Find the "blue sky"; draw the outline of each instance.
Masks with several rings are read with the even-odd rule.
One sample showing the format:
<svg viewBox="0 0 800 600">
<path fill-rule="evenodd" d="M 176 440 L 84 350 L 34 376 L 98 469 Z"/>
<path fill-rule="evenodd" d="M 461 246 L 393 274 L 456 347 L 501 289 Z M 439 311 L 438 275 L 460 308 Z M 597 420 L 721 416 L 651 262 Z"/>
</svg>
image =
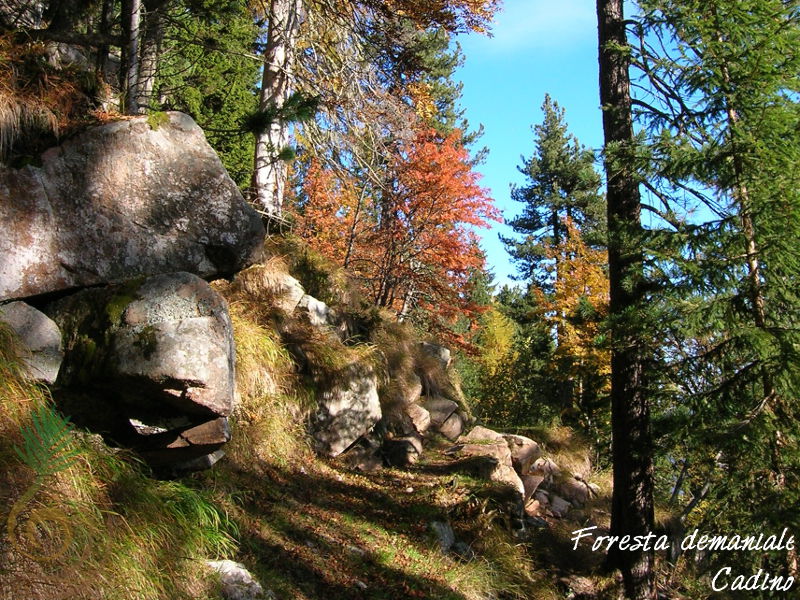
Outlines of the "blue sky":
<svg viewBox="0 0 800 600">
<path fill-rule="evenodd" d="M 510 183 L 523 183 L 524 179 L 517 169 L 523 155 L 528 158 L 533 152 L 533 125 L 542 121 L 541 106 L 546 92 L 565 109 L 570 131 L 586 146 L 596 148 L 602 146 L 602 127 L 598 88 L 595 2 L 591 0 L 505 0 L 504 10 L 496 17 L 492 38 L 473 34 L 458 37 L 465 55 L 465 65 L 455 74 L 464 84 L 461 104 L 472 127 L 484 124 L 485 133 L 479 144 L 489 147 L 488 160 L 477 169 L 483 174 L 482 184 L 490 189 L 497 205 L 508 219 L 519 213 L 521 205 L 510 200 Z M 482 231 L 483 247 L 498 284 L 507 283 L 515 270 L 498 237 L 499 233 L 510 234 L 510 228 L 498 224 L 490 231 Z"/>
</svg>

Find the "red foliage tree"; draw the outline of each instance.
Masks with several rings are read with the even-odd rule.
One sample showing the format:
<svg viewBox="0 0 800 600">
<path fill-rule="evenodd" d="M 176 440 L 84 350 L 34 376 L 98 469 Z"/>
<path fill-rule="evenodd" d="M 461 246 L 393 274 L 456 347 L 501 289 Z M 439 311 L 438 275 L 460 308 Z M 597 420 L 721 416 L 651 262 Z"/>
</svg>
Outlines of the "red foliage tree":
<svg viewBox="0 0 800 600">
<path fill-rule="evenodd" d="M 299 229 L 300 234 L 322 253 L 346 268 L 361 285 L 364 292 L 374 304 L 394 310 L 401 319 L 415 306 L 422 306 L 448 322 L 464 315 L 472 318 L 475 307 L 469 306 L 467 290 L 471 273 L 483 266 L 484 258 L 477 244 L 476 229 L 488 227 L 488 220 L 500 221 L 499 212 L 478 182 L 478 175 L 472 168 L 467 150 L 462 146 L 459 132 L 443 137 L 430 128 L 418 132 L 412 140 L 401 144 L 387 162 L 383 186 L 373 189 L 359 188 L 355 178 L 311 166 L 305 184 L 306 199 Z"/>
</svg>

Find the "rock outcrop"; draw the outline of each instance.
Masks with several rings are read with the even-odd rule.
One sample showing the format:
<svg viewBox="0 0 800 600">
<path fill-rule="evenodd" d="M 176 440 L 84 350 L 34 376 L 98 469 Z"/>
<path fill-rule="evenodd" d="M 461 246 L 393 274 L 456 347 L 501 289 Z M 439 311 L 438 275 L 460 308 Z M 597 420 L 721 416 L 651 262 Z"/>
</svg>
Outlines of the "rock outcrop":
<svg viewBox="0 0 800 600">
<path fill-rule="evenodd" d="M 27 351 L 23 359 L 30 377 L 43 383 L 51 384 L 55 382 L 63 359 L 63 352 L 61 334 L 56 324 L 43 313 L 23 302 L 12 302 L 0 306 L 0 322 L 5 322 L 17 335 Z"/>
<path fill-rule="evenodd" d="M 369 366 L 355 363 L 340 375 L 338 380 L 330 383 L 318 396 L 318 407 L 311 420 L 311 430 L 319 452 L 332 457 L 338 456 L 369 430 L 381 419 L 382 413 L 378 393 L 378 383 L 376 374 Z"/>
<path fill-rule="evenodd" d="M 258 256 L 265 233 L 260 217 L 244 200 L 199 128 L 190 117 L 180 113 L 169 113 L 152 128 L 146 117 L 123 120 L 90 129 L 41 155 L 42 165 L 13 169 L 0 165 L 0 293 L 0 299 L 13 299 L 163 273 L 185 271 L 207 278 L 232 274 L 250 264 Z"/>
<path fill-rule="evenodd" d="M 234 349 L 231 323 L 225 300 L 203 280 L 189 273 L 172 273 L 136 280 L 120 285 L 87 289 L 52 303 L 44 310 L 58 323 L 64 335 L 65 361 L 58 379 L 58 395 L 68 398 L 69 412 L 81 423 L 120 442 L 138 449 L 156 465 L 188 460 L 212 453 L 230 438 L 226 418 L 233 408 L 234 388 Z"/>
</svg>

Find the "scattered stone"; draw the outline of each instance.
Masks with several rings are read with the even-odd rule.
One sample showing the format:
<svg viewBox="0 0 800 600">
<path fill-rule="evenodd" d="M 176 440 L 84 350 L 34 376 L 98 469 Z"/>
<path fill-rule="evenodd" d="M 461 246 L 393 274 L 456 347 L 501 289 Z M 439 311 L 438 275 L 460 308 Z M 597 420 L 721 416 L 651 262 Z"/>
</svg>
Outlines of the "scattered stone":
<svg viewBox="0 0 800 600">
<path fill-rule="evenodd" d="M 171 112 L 157 129 L 151 128 L 146 117 L 129 118 L 92 128 L 41 154 L 42 165 L 16 169 L 0 165 L 0 197 L 15 199 L 11 202 L 0 202 L 0 299 L 16 299 L 56 291 L 184 270 L 207 279 L 232 274 L 252 263 L 260 254 L 265 233 L 260 216 L 246 203 L 197 124 L 186 114 Z"/>
<path fill-rule="evenodd" d="M 430 528 L 435 534 L 439 543 L 442 553 L 448 553 L 456 541 L 454 532 L 449 523 L 438 521 L 432 521 L 430 524 Z"/>
<path fill-rule="evenodd" d="M 563 518 L 569 511 L 572 507 L 570 502 L 556 495 L 551 495 L 549 509 L 553 515 L 558 518 Z"/>
<path fill-rule="evenodd" d="M 362 590 L 364 590 L 368 589 L 368 588 L 367 584 L 359 580 L 355 580 L 355 586 Z"/>
<path fill-rule="evenodd" d="M 473 442 L 484 442 L 501 443 L 506 444 L 505 439 L 503 435 L 490 429 L 480 426 L 476 426 L 460 440 L 462 443 Z M 511 455 L 509 449 L 509 458 Z"/>
<path fill-rule="evenodd" d="M 366 556 L 367 552 L 362 548 L 353 545 L 349 545 L 345 548 L 349 553 L 362 557 Z"/>
<path fill-rule="evenodd" d="M 382 415 L 378 394 L 378 384 L 376 375 L 370 366 L 353 363 L 339 381 L 333 382 L 332 386 L 322 390 L 318 397 L 318 407 L 311 420 L 311 433 L 317 443 L 318 452 L 334 457 L 342 453 L 360 437 L 365 434 L 380 420 Z"/>
<path fill-rule="evenodd" d="M 439 360 L 444 370 L 450 365 L 451 359 L 451 353 L 449 349 L 440 345 L 428 342 L 420 342 L 420 347 L 425 354 Z"/>
<path fill-rule="evenodd" d="M 524 510 L 527 517 L 531 518 L 540 516 L 543 512 L 543 508 L 538 500 L 530 499 L 525 504 Z"/>
<path fill-rule="evenodd" d="M 422 382 L 419 376 L 413 373 L 408 373 L 405 378 L 405 383 L 404 390 L 405 394 L 403 401 L 404 406 L 416 406 L 423 411 L 425 409 L 414 403 L 418 402 L 421 396 L 423 387 Z M 430 421 L 430 415 L 428 415 L 428 425 Z"/>
<path fill-rule="evenodd" d="M 279 269 L 270 261 L 266 264 L 257 264 L 236 274 L 232 287 L 260 301 L 266 301 L 289 315 L 293 314 L 300 302 L 306 295 L 305 291 L 299 281 L 284 271 L 282 265 Z"/>
<path fill-rule="evenodd" d="M 535 501 L 537 501 L 542 508 L 549 506 L 550 502 L 550 497 L 549 493 L 545 490 L 538 488 L 534 493 L 533 497 Z"/>
<path fill-rule="evenodd" d="M 152 466 L 157 467 L 179 463 L 175 468 L 186 465 L 186 461 L 195 461 L 190 463 L 197 467 L 207 464 L 210 468 L 221 456 L 211 461 L 211 455 L 220 450 L 221 446 L 228 442 L 231 435 L 227 417 L 220 417 L 203 423 L 173 430 L 141 436 L 137 439 L 130 442 L 131 446 Z"/>
<path fill-rule="evenodd" d="M 21 357 L 25 365 L 27 373 L 32 379 L 48 384 L 52 384 L 56 381 L 64 356 L 61 333 L 57 325 L 43 313 L 23 302 L 12 302 L 0 306 L 0 322 L 4 322 L 16 333 L 27 352 Z"/>
<path fill-rule="evenodd" d="M 383 447 L 383 453 L 388 465 L 394 467 L 405 468 L 415 464 L 421 455 L 423 450 L 422 441 L 417 437 L 409 436 L 398 438 L 388 438 L 384 440 Z"/>
<path fill-rule="evenodd" d="M 341 455 L 344 464 L 353 469 L 364 472 L 374 472 L 380 470 L 384 465 L 384 457 L 380 446 L 372 442 L 368 436 L 362 436 Z"/>
<path fill-rule="evenodd" d="M 431 426 L 437 429 L 459 408 L 456 402 L 442 398 L 429 398 L 422 403 L 422 407 L 429 412 Z"/>
<path fill-rule="evenodd" d="M 585 504 L 589 497 L 590 491 L 589 487 L 582 481 L 573 478 L 561 481 L 555 486 L 559 495 L 570 501 L 573 505 L 578 506 Z"/>
<path fill-rule="evenodd" d="M 314 327 L 326 329 L 332 331 L 342 339 L 345 337 L 345 328 L 342 321 L 334 310 L 325 303 L 309 295 L 305 294 L 300 299 L 296 306 L 295 311 L 307 320 Z"/>
<path fill-rule="evenodd" d="M 541 450 L 537 442 L 524 436 L 509 434 L 502 435 L 508 445 L 511 452 L 513 466 L 520 475 L 526 475 L 530 470 L 535 461 L 541 456 Z"/>
<path fill-rule="evenodd" d="M 182 473 L 207 470 L 214 466 L 219 460 L 225 456 L 225 452 L 221 449 L 209 454 L 183 462 L 176 463 L 171 466 L 173 472 Z"/>
<path fill-rule="evenodd" d="M 523 475 L 521 478 L 524 488 L 524 499 L 526 502 L 534 495 L 540 484 L 544 481 L 544 477 L 539 475 Z"/>
<path fill-rule="evenodd" d="M 225 600 L 270 600 L 276 598 L 272 592 L 264 589 L 243 564 L 229 560 L 207 561 L 207 565 L 219 574 L 222 587 L 222 594 Z"/>
<path fill-rule="evenodd" d="M 512 464 L 511 453 L 507 444 L 502 435 L 494 431 L 481 426 L 476 426 L 467 434 L 461 437 L 458 444 L 446 452 L 460 457 L 469 456 L 489 456 L 495 458 L 499 464 L 511 468 Z"/>
<path fill-rule="evenodd" d="M 528 526 L 531 527 L 542 529 L 550 527 L 547 521 L 536 514 L 530 514 L 530 513 L 526 515 L 525 521 Z"/>
<path fill-rule="evenodd" d="M 460 411 L 456 411 L 449 416 L 439 428 L 439 432 L 444 436 L 451 441 L 457 440 L 462 433 L 466 425 L 466 421 Z"/>
<path fill-rule="evenodd" d="M 544 476 L 546 480 L 551 481 L 562 472 L 556 463 L 550 459 L 541 457 L 535 461 L 531 469 L 531 473 Z"/>
<path fill-rule="evenodd" d="M 417 404 L 412 403 L 405 407 L 406 413 L 410 418 L 416 432 L 422 435 L 429 429 L 431 422 L 431 416 L 428 410 Z"/>
</svg>

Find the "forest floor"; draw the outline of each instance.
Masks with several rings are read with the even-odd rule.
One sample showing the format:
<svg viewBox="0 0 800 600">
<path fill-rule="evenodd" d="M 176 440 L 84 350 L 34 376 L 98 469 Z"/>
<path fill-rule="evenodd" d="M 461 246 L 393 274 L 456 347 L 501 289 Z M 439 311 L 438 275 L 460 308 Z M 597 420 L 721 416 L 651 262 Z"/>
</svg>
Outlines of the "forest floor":
<svg viewBox="0 0 800 600">
<path fill-rule="evenodd" d="M 539 599 L 612 597 L 599 591 L 616 586 L 599 574 L 601 553 L 572 549 L 571 532 L 589 523 L 603 526 L 608 521 L 608 497 L 601 496 L 565 519 L 545 518 L 521 532 L 512 532 L 508 517 L 491 483 L 454 472 L 449 466 L 453 459 L 442 453 L 450 444 L 440 438 L 430 442 L 420 462 L 405 470 L 385 468 L 369 473 L 351 469 L 336 460 L 311 460 L 293 467 L 262 464 L 256 469 L 240 469 L 229 463 L 197 477 L 212 491 L 238 528 L 239 550 L 236 559 L 244 563 L 277 598 L 308 599 L 379 599 L 418 598 L 462 600 L 499 598 Z M 467 558 L 443 552 L 432 526 L 433 522 L 449 523 L 457 539 L 471 548 Z"/>
</svg>

